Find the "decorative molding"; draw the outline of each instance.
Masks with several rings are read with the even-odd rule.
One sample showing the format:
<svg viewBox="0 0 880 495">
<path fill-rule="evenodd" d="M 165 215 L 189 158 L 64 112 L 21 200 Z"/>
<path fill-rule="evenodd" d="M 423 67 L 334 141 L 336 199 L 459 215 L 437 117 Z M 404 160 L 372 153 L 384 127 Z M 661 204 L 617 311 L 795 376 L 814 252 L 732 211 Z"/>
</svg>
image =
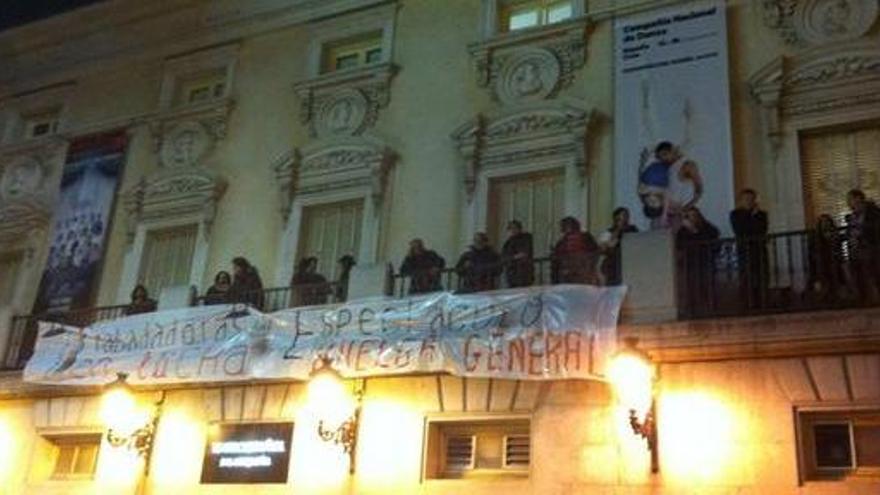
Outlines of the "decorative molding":
<svg viewBox="0 0 880 495">
<path fill-rule="evenodd" d="M 474 61 L 477 73 L 477 81 L 480 86 L 490 88 L 494 98 L 504 104 L 551 99 L 574 81 L 575 72 L 586 63 L 586 51 L 589 22 L 583 18 L 535 29 L 527 29 L 503 34 L 469 46 L 469 50 Z"/>
<path fill-rule="evenodd" d="M 562 104 L 545 104 L 541 106 L 521 108 L 506 112 L 493 118 L 479 115 L 472 121 L 459 128 L 452 137 L 456 142 L 460 153 L 464 159 L 465 187 L 469 203 L 473 198 L 478 174 L 482 169 L 509 167 L 523 162 L 536 162 L 561 163 L 575 168 L 583 184 L 588 166 L 588 132 L 593 120 L 593 111 Z"/>
<path fill-rule="evenodd" d="M 167 167 L 193 165 L 199 162 L 212 150 L 216 143 L 226 138 L 229 119 L 236 102 L 230 98 L 225 98 L 175 110 L 158 113 L 147 122 L 153 139 L 156 152 L 160 154 L 160 163 Z"/>
<path fill-rule="evenodd" d="M 880 10 L 877 0 L 763 0 L 764 21 L 767 26 L 775 30 L 786 43 L 794 45 L 820 45 L 839 42 L 853 41 L 865 35 L 876 21 Z"/>
<path fill-rule="evenodd" d="M 388 175 L 396 159 L 396 155 L 384 144 L 375 140 L 362 138 L 328 143 L 317 143 L 300 151 L 295 149 L 283 154 L 273 165 L 281 197 L 282 214 L 286 222 L 290 214 L 294 197 L 300 195 L 320 194 L 350 188 L 368 187 L 372 201 L 377 206 L 382 203 L 386 189 Z"/>
<path fill-rule="evenodd" d="M 786 121 L 824 116 L 880 104 L 880 45 L 868 41 L 834 45 L 830 48 L 819 48 L 789 57 L 778 57 L 754 74 L 749 81 L 752 95 L 763 111 L 765 131 L 778 148 Z"/>
<path fill-rule="evenodd" d="M 366 130 L 374 126 L 380 109 L 386 107 L 390 100 L 390 83 L 398 69 L 393 63 L 381 63 L 350 70 L 336 71 L 294 84 L 294 90 L 300 101 L 300 116 L 302 123 L 309 124 L 312 137 L 326 138 L 336 136 L 348 137 L 361 135 Z"/>
<path fill-rule="evenodd" d="M 166 169 L 140 181 L 137 185 L 125 193 L 125 206 L 128 220 L 127 231 L 129 242 L 133 241 L 139 224 L 171 218 L 195 215 L 209 229 L 216 215 L 217 205 L 226 190 L 227 184 L 226 180 L 217 174 L 202 167 L 182 167 Z"/>
</svg>

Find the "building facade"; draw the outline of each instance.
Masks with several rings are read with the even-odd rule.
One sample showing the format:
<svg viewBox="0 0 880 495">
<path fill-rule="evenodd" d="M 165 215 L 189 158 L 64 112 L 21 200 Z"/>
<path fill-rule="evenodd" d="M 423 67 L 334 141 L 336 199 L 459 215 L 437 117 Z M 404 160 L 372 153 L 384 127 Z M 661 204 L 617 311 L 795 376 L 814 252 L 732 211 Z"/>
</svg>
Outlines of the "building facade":
<svg viewBox="0 0 880 495">
<path fill-rule="evenodd" d="M 367 378 L 353 467 L 341 450 L 316 438 L 302 381 L 194 384 L 138 389 L 143 401 L 165 398 L 149 459 L 109 445 L 100 416 L 98 388 L 37 385 L 23 381 L 21 371 L 36 337 L 33 324 L 52 303 L 42 293 L 53 254 L 80 247 L 56 241 L 65 209 L 71 156 L 95 134 L 123 141 L 124 148 L 98 147 L 121 164 L 105 199 L 94 270 L 75 275 L 91 284 L 77 310 L 89 321 L 114 317 L 141 283 L 164 309 L 189 305 L 191 286 L 202 295 L 235 256 L 245 256 L 259 270 L 265 287 L 289 288 L 297 260 L 315 255 L 320 273 L 344 283 L 348 299 L 399 293 L 387 264 L 396 272 L 414 237 L 453 263 L 478 231 L 500 246 L 508 219 L 519 218 L 534 235 L 536 258 L 548 256 L 561 217 L 573 216 L 596 235 L 608 227 L 615 207 L 615 21 L 688 2 L 657 0 L 313 0 L 124 2 L 101 3 L 0 33 L 0 342 L 5 370 L 0 377 L 0 493 L 493 493 L 646 493 L 751 494 L 876 493 L 880 480 L 880 309 L 812 303 L 799 270 L 809 264 L 804 235 L 825 212 L 842 221 L 847 190 L 860 187 L 870 198 L 880 199 L 880 4 L 875 0 L 727 0 L 726 15 L 733 169 L 731 187 L 757 189 L 772 232 L 787 233 L 773 243 L 775 300 L 762 311 L 724 307 L 724 293 L 705 312 L 689 313 L 677 296 L 676 247 L 668 231 L 634 234 L 622 246 L 622 273 L 628 292 L 617 333 L 637 340 L 657 365 L 655 473 L 645 439 L 634 434 L 606 382 L 583 380 L 520 381 L 436 375 Z M 245 484 L 204 482 L 207 444 L 217 430 L 239 425 L 293 423 L 286 482 Z M 468 468 L 452 469 L 451 438 L 470 438 Z M 336 260 L 351 255 L 358 263 L 346 278 Z"/>
</svg>

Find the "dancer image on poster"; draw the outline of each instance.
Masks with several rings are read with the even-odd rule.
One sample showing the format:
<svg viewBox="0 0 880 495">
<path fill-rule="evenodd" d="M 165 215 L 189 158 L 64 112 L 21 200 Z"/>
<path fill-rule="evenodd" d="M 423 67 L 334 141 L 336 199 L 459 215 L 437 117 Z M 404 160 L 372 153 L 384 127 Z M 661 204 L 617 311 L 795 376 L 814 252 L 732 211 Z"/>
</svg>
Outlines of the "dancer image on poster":
<svg viewBox="0 0 880 495">
<path fill-rule="evenodd" d="M 652 229 L 670 228 L 675 231 L 681 225 L 681 212 L 697 204 L 703 193 L 703 183 L 697 163 L 683 155 L 679 147 L 668 141 L 662 141 L 654 147 L 654 160 L 645 166 L 647 160 L 643 160 L 643 165 L 639 171 L 638 195 L 643 207 L 643 213 L 650 221 Z"/>
</svg>

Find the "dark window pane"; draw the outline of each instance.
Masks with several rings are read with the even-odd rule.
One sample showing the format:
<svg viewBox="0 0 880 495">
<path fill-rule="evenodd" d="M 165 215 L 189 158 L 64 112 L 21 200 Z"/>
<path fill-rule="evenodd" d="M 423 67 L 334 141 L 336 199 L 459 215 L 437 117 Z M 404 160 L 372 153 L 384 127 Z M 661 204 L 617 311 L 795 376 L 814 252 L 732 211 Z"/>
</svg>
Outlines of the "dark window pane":
<svg viewBox="0 0 880 495">
<path fill-rule="evenodd" d="M 358 65 L 358 54 L 351 54 L 337 57 L 335 62 L 335 66 L 336 70 L 345 69 L 354 67 Z"/>
<path fill-rule="evenodd" d="M 846 469 L 852 467 L 852 452 L 850 440 L 849 425 L 845 423 L 837 424 L 818 424 L 813 426 L 815 442 L 815 446 L 816 464 L 818 468 L 835 469 Z"/>
<path fill-rule="evenodd" d="M 381 59 L 382 52 L 381 48 L 376 48 L 367 50 L 366 55 L 366 63 L 375 63 L 380 61 Z"/>
</svg>

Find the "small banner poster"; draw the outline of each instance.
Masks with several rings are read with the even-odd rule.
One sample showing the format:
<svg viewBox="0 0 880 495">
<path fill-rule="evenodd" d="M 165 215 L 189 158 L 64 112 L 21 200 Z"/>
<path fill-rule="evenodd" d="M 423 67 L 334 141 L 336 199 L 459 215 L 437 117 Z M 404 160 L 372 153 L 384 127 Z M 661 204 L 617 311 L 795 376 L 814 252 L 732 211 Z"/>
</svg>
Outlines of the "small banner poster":
<svg viewBox="0 0 880 495">
<path fill-rule="evenodd" d="M 117 188 L 124 162 L 127 139 L 125 130 L 76 138 L 69 146 L 62 176 L 59 200 L 54 214 L 50 248 L 47 263 L 41 279 L 37 298 L 32 313 L 37 314 L 86 307 L 93 303 L 95 286 L 104 252 L 109 223 Z"/>
<path fill-rule="evenodd" d="M 81 328 L 41 322 L 35 352 L 24 370 L 25 382 L 80 385 L 103 384 L 113 380 L 117 372 L 128 373 L 131 384 L 226 382 L 257 379 L 307 379 L 323 357 L 329 358 L 344 378 L 442 372 L 460 376 L 520 379 L 598 378 L 615 347 L 617 319 L 626 288 L 561 285 L 463 295 L 440 293 L 402 299 L 367 299 L 346 304 L 299 308 L 264 314 L 245 306 L 223 305 L 195 307 L 138 315 Z"/>
<path fill-rule="evenodd" d="M 634 223 L 641 229 L 676 229 L 681 225 L 683 210 L 689 206 L 697 206 L 706 218 L 723 230 L 727 227 L 727 216 L 733 205 L 733 179 L 726 16 L 724 0 L 682 3 L 616 19 L 615 25 L 615 196 L 618 203 L 629 208 Z"/>
</svg>

